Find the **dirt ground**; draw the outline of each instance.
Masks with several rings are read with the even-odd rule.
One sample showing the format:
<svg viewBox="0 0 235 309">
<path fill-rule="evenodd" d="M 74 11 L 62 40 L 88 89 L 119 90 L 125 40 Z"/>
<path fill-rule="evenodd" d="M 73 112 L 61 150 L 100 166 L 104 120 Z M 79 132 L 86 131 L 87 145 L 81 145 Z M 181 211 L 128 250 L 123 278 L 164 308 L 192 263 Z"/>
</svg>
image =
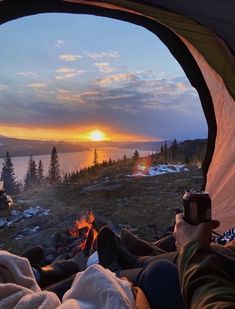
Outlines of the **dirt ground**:
<svg viewBox="0 0 235 309">
<path fill-rule="evenodd" d="M 31 247 L 47 237 L 49 234 L 58 230 L 64 230 L 70 228 L 76 220 L 88 210 L 92 210 L 98 218 L 104 218 L 108 222 L 119 228 L 123 226 L 130 227 L 138 235 L 147 240 L 153 241 L 156 235 L 152 227 L 156 227 L 159 234 L 163 233 L 172 222 L 175 208 L 182 208 L 182 198 L 184 191 L 190 189 L 199 190 L 203 181 L 201 170 L 195 167 L 190 167 L 189 172 L 166 174 L 150 177 L 129 178 L 121 174 L 114 178 L 110 177 L 102 177 L 90 184 L 83 184 L 69 183 L 58 185 L 54 187 L 45 187 L 29 192 L 24 192 L 15 197 L 14 209 L 22 210 L 31 206 L 35 207 L 39 205 L 44 208 L 50 210 L 50 214 L 46 216 L 40 216 L 36 215 L 25 220 L 17 222 L 6 228 L 0 230 L 0 245 L 2 249 L 6 249 L 14 253 L 18 253 L 25 248 Z M 39 226 L 38 232 L 33 235 L 26 236 L 20 239 L 15 239 L 20 232 L 35 227 Z"/>
</svg>

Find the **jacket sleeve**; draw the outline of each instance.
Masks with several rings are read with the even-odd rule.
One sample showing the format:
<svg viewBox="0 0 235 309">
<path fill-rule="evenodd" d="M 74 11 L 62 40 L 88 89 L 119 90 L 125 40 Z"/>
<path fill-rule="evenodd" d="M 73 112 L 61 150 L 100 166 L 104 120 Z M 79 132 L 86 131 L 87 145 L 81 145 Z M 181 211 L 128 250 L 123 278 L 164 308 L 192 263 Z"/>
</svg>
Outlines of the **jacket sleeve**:
<svg viewBox="0 0 235 309">
<path fill-rule="evenodd" d="M 214 309 L 235 308 L 235 288 L 234 283 L 231 282 L 231 278 L 222 265 L 221 256 L 214 251 L 208 246 L 198 242 L 191 242 L 185 246 L 179 256 L 179 274 L 181 286 L 181 289 L 186 308 L 195 309 Z M 235 261 L 233 261 L 233 265 L 230 266 L 235 268 Z"/>
</svg>

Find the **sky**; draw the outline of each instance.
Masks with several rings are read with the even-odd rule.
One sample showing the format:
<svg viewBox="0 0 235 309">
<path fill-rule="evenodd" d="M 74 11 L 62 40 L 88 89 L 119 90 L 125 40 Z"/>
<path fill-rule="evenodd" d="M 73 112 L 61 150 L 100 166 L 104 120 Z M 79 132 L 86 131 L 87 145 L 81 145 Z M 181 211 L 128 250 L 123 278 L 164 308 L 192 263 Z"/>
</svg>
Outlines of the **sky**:
<svg viewBox="0 0 235 309">
<path fill-rule="evenodd" d="M 123 141 L 148 141 L 177 139 L 181 140 L 207 137 L 207 126 L 197 92 L 190 84 L 180 66 L 165 46 L 154 34 L 142 27 L 108 18 L 73 14 L 56 14 L 41 14 L 23 18 L 3 24 L 0 28 L 0 135 L 21 138 L 49 140 L 86 141 L 98 134 L 97 139 Z"/>
</svg>

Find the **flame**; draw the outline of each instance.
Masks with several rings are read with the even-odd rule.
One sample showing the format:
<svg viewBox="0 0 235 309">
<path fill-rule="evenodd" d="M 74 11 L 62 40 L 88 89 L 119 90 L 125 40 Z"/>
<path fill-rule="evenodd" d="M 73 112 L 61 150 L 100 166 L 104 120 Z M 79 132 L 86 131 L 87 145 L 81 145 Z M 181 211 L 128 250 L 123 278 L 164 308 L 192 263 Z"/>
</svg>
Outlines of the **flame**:
<svg viewBox="0 0 235 309">
<path fill-rule="evenodd" d="M 89 246 L 93 244 L 96 238 L 98 233 L 97 232 L 93 226 L 94 220 L 95 222 L 95 217 L 92 211 L 88 211 L 86 215 L 81 217 L 79 220 L 76 220 L 74 225 L 69 231 L 71 236 L 76 237 L 81 237 L 85 240 L 80 244 L 79 245 L 79 249 L 83 251 L 86 245 L 89 237 L 92 237 L 92 239 L 89 239 L 90 242 Z"/>
</svg>

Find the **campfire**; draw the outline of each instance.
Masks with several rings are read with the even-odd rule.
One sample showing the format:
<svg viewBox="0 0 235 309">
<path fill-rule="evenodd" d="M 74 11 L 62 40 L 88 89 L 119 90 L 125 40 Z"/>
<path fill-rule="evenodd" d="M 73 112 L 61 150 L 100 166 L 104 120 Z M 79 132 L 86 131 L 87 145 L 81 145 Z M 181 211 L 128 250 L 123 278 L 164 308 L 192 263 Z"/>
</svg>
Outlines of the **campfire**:
<svg viewBox="0 0 235 309">
<path fill-rule="evenodd" d="M 73 226 L 65 234 L 61 232 L 57 240 L 57 251 L 59 255 L 63 255 L 66 259 L 72 257 L 78 253 L 82 251 L 87 257 L 92 253 L 94 244 L 98 233 L 94 227 L 95 217 L 92 211 L 88 211 L 86 215 L 82 216 L 77 220 L 75 222 Z"/>
<path fill-rule="evenodd" d="M 70 233 L 72 237 L 77 238 L 79 238 L 84 241 L 78 244 L 79 250 L 79 251 L 83 251 L 86 255 L 89 255 L 91 248 L 92 250 L 93 244 L 98 234 L 97 232 L 93 224 L 94 224 L 95 220 L 95 217 L 92 211 L 88 211 L 86 215 L 81 217 L 80 219 L 75 221 L 75 226 L 70 229 Z"/>
</svg>

